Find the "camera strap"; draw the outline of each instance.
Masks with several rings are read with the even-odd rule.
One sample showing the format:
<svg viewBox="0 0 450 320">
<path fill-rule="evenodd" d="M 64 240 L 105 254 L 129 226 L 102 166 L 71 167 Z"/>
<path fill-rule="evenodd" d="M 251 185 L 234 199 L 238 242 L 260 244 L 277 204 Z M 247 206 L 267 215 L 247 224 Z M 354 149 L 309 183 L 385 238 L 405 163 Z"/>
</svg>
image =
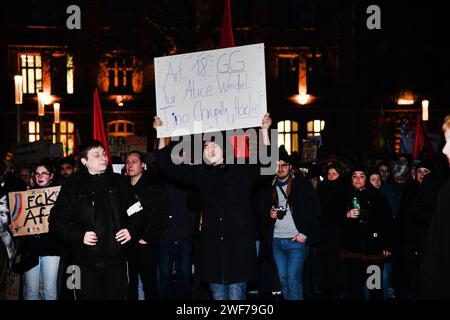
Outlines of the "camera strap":
<svg viewBox="0 0 450 320">
<path fill-rule="evenodd" d="M 292 211 L 290 207 L 290 204 L 288 202 L 288 197 L 282 187 L 281 187 L 277 184 L 276 183 L 276 187 L 280 189 L 281 193 L 282 193 L 286 200 L 286 209 L 289 205 L 289 207 L 292 214 Z"/>
</svg>

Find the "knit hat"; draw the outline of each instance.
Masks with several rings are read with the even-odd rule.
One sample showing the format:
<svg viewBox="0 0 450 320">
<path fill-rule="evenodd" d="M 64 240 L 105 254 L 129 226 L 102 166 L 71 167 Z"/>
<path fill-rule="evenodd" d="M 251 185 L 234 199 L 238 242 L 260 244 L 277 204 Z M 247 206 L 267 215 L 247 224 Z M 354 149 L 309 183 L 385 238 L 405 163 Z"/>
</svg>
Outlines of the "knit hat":
<svg viewBox="0 0 450 320">
<path fill-rule="evenodd" d="M 289 155 L 285 150 L 281 149 L 279 152 L 279 159 L 280 161 L 284 161 L 286 163 L 291 163 L 292 161 L 291 155 L 290 157 Z"/>
<path fill-rule="evenodd" d="M 356 165 L 351 169 L 350 174 L 351 175 L 353 175 L 354 172 L 359 171 L 364 173 L 367 178 L 368 176 L 368 171 L 367 167 L 366 167 L 363 165 Z"/>
<path fill-rule="evenodd" d="M 420 168 L 425 168 L 431 171 L 433 170 L 433 165 L 431 161 L 427 160 L 424 160 L 420 162 L 414 167 L 416 167 L 416 171 Z"/>
</svg>

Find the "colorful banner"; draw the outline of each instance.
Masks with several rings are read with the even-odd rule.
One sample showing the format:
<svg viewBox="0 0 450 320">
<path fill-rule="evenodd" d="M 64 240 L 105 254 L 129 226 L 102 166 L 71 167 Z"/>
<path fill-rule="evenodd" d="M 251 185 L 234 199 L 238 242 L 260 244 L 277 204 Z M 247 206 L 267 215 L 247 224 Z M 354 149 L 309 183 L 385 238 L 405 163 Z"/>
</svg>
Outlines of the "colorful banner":
<svg viewBox="0 0 450 320">
<path fill-rule="evenodd" d="M 38 234 L 48 232 L 48 218 L 50 211 L 57 199 L 61 186 L 47 188 L 35 189 L 19 192 L 11 192 L 8 194 L 9 198 L 9 204 L 11 219 L 12 223 L 17 223 L 19 227 L 13 231 L 13 236 L 18 236 Z"/>
</svg>

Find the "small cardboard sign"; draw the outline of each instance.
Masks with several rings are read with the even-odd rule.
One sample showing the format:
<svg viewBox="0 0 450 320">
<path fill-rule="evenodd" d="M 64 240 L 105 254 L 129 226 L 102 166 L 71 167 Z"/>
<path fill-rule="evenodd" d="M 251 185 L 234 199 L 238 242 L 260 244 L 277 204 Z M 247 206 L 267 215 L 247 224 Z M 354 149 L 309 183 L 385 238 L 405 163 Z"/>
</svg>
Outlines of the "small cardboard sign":
<svg viewBox="0 0 450 320">
<path fill-rule="evenodd" d="M 57 199 L 61 186 L 47 188 L 35 189 L 19 192 L 11 192 L 8 194 L 11 219 L 12 223 L 17 223 L 19 227 L 13 231 L 13 236 L 20 236 L 44 233 L 48 233 L 48 218 L 50 211 Z"/>
</svg>

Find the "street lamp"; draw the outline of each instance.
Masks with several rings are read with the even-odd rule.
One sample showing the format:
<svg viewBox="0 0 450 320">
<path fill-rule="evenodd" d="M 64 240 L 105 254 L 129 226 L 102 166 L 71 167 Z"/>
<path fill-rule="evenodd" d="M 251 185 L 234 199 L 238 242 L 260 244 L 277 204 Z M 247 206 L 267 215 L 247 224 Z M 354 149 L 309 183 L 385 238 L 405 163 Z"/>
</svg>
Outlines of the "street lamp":
<svg viewBox="0 0 450 320">
<path fill-rule="evenodd" d="M 60 122 L 60 103 L 55 103 L 53 104 L 54 110 L 54 122 L 57 124 L 61 123 Z"/>
<path fill-rule="evenodd" d="M 40 131 L 39 132 L 40 141 L 43 141 L 43 137 L 44 137 L 43 133 L 44 129 L 43 122 L 45 114 L 44 94 L 44 92 L 39 92 L 38 90 L 37 94 L 38 100 L 38 114 Z"/>
<path fill-rule="evenodd" d="M 23 79 L 21 75 L 16 75 L 14 76 L 15 88 L 15 96 L 16 112 L 17 124 L 16 122 L 17 128 L 16 137 L 16 141 L 19 146 L 20 143 L 21 120 L 20 109 L 20 105 L 23 104 L 23 90 L 22 92 Z"/>
<path fill-rule="evenodd" d="M 428 111 L 429 101 L 427 100 L 423 100 L 422 103 L 422 121 L 427 121 L 429 120 L 429 116 Z"/>
<path fill-rule="evenodd" d="M 55 132 L 55 142 L 58 143 L 60 142 L 60 103 L 54 103 L 53 106 L 54 110 L 54 114 Z"/>
</svg>

